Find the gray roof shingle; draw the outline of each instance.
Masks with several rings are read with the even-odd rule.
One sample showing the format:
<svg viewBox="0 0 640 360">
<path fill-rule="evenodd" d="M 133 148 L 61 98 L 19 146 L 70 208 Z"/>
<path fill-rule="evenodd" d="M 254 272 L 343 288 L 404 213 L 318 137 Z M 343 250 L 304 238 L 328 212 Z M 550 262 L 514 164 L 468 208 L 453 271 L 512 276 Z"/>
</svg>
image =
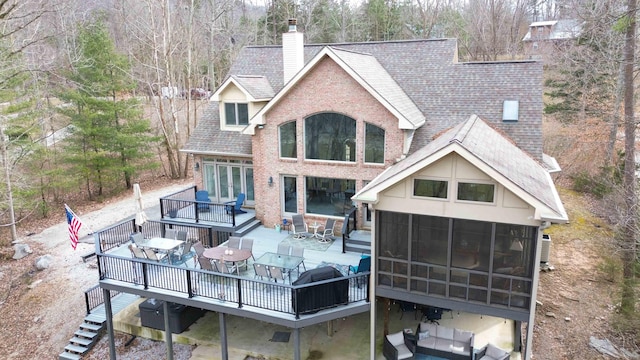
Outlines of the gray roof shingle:
<svg viewBox="0 0 640 360">
<path fill-rule="evenodd" d="M 334 44 L 330 46 L 346 51 L 371 54 L 426 118 L 426 123 L 415 132 L 410 150 L 411 154 L 430 142 L 435 134 L 464 121 L 472 114 L 476 114 L 504 131 L 522 148 L 538 159 L 542 158 L 541 114 L 543 109 L 542 96 L 542 63 L 533 61 L 456 63 L 456 41 L 452 39 L 421 40 Z M 242 49 L 230 70 L 229 75 L 241 75 L 264 76 L 269 82 L 276 94 L 284 87 L 283 78 L 282 51 L 281 46 L 249 46 Z M 503 100 L 518 100 L 520 105 L 518 123 L 505 123 L 501 122 Z M 304 45 L 305 61 L 309 61 L 326 45 Z"/>
</svg>

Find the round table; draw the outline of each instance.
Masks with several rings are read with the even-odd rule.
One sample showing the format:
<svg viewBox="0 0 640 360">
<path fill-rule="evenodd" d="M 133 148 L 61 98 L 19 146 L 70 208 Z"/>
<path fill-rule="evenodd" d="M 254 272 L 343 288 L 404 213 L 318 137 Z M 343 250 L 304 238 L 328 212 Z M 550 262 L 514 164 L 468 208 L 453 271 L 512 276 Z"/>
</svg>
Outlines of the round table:
<svg viewBox="0 0 640 360">
<path fill-rule="evenodd" d="M 235 263 L 245 261 L 251 257 L 252 257 L 252 251 L 245 249 L 238 249 L 219 246 L 218 247 L 208 248 L 203 252 L 203 256 L 209 259 L 212 259 L 220 261 L 231 262 Z M 232 249 L 233 253 L 231 254 L 225 254 L 225 251 L 227 251 Z"/>
</svg>

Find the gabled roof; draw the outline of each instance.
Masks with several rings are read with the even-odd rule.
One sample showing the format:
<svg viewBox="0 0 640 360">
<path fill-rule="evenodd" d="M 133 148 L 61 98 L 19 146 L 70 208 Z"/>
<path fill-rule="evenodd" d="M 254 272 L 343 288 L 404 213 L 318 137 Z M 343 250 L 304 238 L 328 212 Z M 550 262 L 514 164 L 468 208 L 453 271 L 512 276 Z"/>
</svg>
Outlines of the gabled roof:
<svg viewBox="0 0 640 360">
<path fill-rule="evenodd" d="M 474 114 L 466 121 L 447 131 L 405 159 L 390 167 L 357 193 L 352 200 L 376 203 L 380 193 L 449 154 L 455 153 L 465 159 L 536 209 L 538 219 L 556 222 L 567 222 L 568 217 L 548 171 L 541 164 L 519 148 L 500 132 L 489 125 Z"/>
<path fill-rule="evenodd" d="M 232 84 L 241 90 L 245 95 L 248 101 L 267 101 L 274 97 L 275 93 L 268 80 L 265 76 L 237 75 L 231 75 L 214 93 L 211 98 L 211 101 L 219 101 L 220 94 Z"/>
<path fill-rule="evenodd" d="M 374 97 L 398 119 L 400 129 L 409 129 L 414 130 L 423 125 L 425 121 L 425 117 L 415 104 L 378 61 L 373 55 L 326 46 L 311 59 L 306 65 L 278 93 L 273 99 L 253 117 L 244 133 L 252 133 L 255 126 L 265 123 L 264 116 L 270 109 L 278 104 L 279 100 L 285 97 L 289 91 L 311 71 L 315 68 L 318 63 L 325 58 L 330 58 Z"/>
<path fill-rule="evenodd" d="M 336 55 L 338 50 L 346 57 L 345 51 L 372 56 L 426 118 L 426 123 L 413 132 L 408 154 L 413 153 L 431 141 L 435 135 L 465 120 L 472 114 L 476 114 L 506 132 L 522 148 L 536 158 L 542 158 L 542 114 L 543 108 L 542 95 L 542 61 L 517 61 L 457 63 L 457 45 L 455 39 L 424 39 L 418 40 L 330 44 Z M 282 46 L 247 46 L 242 48 L 232 65 L 226 80 L 235 75 L 252 75 L 265 77 L 276 94 L 284 88 Z M 504 100 L 518 100 L 520 105 L 518 125 L 502 123 L 502 105 Z M 306 44 L 304 49 L 305 64 L 311 61 L 328 44 Z M 204 129 L 213 119 L 201 119 L 193 135 L 200 137 L 200 132 L 210 133 L 210 129 Z M 210 145 L 211 151 L 218 152 L 214 147 L 213 140 Z M 202 116 L 208 116 L 214 112 L 205 112 Z"/>
<path fill-rule="evenodd" d="M 195 131 L 191 135 L 184 146 L 180 151 L 194 154 L 209 155 L 219 155 L 243 157 L 252 157 L 252 145 L 251 136 L 242 134 L 237 131 L 221 131 L 220 127 L 219 108 L 218 102 L 211 101 L 209 106 L 205 109 L 199 121 Z"/>
</svg>

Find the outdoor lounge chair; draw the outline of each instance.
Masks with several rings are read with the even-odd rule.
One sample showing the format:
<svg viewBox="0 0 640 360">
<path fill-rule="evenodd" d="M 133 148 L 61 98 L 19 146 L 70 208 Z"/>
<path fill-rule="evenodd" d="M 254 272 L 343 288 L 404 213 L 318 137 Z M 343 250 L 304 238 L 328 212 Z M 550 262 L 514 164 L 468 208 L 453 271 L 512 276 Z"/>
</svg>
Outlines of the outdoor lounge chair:
<svg viewBox="0 0 640 360">
<path fill-rule="evenodd" d="M 208 195 L 208 191 L 206 190 L 198 190 L 200 191 L 196 191 L 195 198 L 196 196 L 197 210 L 199 211 L 203 211 L 205 212 L 210 210 L 210 206 L 211 200 Z"/>
<path fill-rule="evenodd" d="M 509 359 L 510 355 L 508 351 L 502 349 L 490 343 L 480 350 L 476 356 L 480 360 L 504 360 Z"/>
<path fill-rule="evenodd" d="M 239 193 L 237 199 L 234 201 L 230 201 L 225 203 L 225 209 L 227 214 L 231 214 L 233 210 L 236 214 L 246 213 L 246 211 L 242 210 L 241 207 L 244 202 L 245 198 L 245 194 L 243 193 Z"/>
<path fill-rule="evenodd" d="M 413 354 L 414 348 L 413 342 L 409 339 L 405 333 L 401 331 L 396 333 L 386 335 L 384 339 L 383 348 L 383 354 L 386 360 L 391 360 L 409 359 L 413 358 Z"/>
<path fill-rule="evenodd" d="M 297 214 L 292 216 L 292 226 L 293 238 L 296 239 L 302 239 L 310 235 L 308 232 L 308 227 L 304 220 L 303 216 L 299 214 Z"/>
<path fill-rule="evenodd" d="M 356 274 L 370 271 L 371 261 L 371 256 L 369 255 L 362 255 L 358 265 L 356 266 L 350 265 L 349 268 L 348 274 L 352 274 L 350 273 Z M 356 282 L 357 287 L 360 288 L 364 282 L 365 278 L 359 277 Z"/>
</svg>

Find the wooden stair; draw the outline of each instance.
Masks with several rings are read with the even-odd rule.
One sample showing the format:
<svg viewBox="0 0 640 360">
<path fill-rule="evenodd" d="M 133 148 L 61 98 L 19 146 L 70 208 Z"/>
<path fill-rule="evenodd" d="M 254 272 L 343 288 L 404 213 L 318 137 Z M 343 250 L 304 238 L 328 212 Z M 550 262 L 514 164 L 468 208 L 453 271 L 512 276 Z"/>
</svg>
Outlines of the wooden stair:
<svg viewBox="0 0 640 360">
<path fill-rule="evenodd" d="M 106 325 L 106 316 L 104 308 L 104 303 L 94 309 L 90 314 L 86 316 L 82 323 L 69 341 L 69 343 L 59 355 L 59 360 L 78 360 L 91 350 L 91 349 L 100 338 L 101 332 Z M 111 299 L 112 307 L 114 315 L 137 299 L 139 296 L 123 293 L 115 296 Z"/>
</svg>

